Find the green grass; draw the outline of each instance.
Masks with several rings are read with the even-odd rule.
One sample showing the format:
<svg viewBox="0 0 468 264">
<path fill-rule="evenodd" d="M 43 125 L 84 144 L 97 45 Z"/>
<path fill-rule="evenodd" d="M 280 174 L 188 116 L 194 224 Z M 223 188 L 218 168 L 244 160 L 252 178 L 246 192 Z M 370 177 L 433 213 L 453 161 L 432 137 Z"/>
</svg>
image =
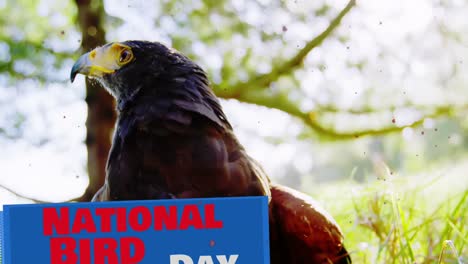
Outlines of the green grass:
<svg viewBox="0 0 468 264">
<path fill-rule="evenodd" d="M 349 181 L 342 184 L 316 185 L 309 188 L 311 195 L 322 203 L 327 210 L 331 213 L 340 225 L 345 236 L 345 244 L 353 259 L 354 263 L 452 263 L 468 263 L 468 165 L 453 165 L 448 168 L 430 171 L 416 175 L 406 176 L 391 172 L 385 166 L 376 180 L 366 184 L 353 183 L 352 174 Z"/>
</svg>

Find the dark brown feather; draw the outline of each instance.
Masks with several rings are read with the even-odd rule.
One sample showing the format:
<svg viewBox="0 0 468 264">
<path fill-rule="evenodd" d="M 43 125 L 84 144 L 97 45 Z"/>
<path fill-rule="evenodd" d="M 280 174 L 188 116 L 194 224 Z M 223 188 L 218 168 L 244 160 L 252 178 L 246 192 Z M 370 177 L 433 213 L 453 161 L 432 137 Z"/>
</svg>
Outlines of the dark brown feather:
<svg viewBox="0 0 468 264">
<path fill-rule="evenodd" d="M 105 188 L 109 188 L 108 196 L 100 199 L 110 200 L 156 199 L 174 197 L 184 198 L 189 197 L 204 197 L 269 195 L 268 178 L 264 175 L 258 174 L 257 170 L 244 150 L 238 142 L 229 126 L 220 126 L 218 122 L 211 120 L 216 117 L 191 112 L 179 107 L 181 103 L 177 102 L 171 105 L 163 105 L 154 104 L 151 98 L 141 98 L 131 110 L 120 114 L 107 169 L 108 174 Z"/>
<path fill-rule="evenodd" d="M 272 264 L 288 263 L 292 264 L 325 263 L 351 263 L 350 258 L 343 244 L 343 236 L 339 227 L 332 217 L 315 201 L 309 196 L 295 190 L 274 183 L 271 187 L 272 200 L 270 218 L 270 232 L 271 256 Z"/>
</svg>

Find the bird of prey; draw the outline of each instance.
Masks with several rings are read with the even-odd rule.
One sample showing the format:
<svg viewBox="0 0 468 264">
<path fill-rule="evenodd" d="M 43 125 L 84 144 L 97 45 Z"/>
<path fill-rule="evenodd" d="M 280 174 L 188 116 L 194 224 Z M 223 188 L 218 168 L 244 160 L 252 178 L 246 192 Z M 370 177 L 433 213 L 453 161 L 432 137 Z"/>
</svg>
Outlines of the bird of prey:
<svg viewBox="0 0 468 264">
<path fill-rule="evenodd" d="M 101 201 L 246 196 L 269 196 L 270 248 L 271 264 L 352 263 L 343 243 L 343 236 L 338 225 L 311 197 L 280 185 L 272 183 L 259 164 L 249 156 L 237 139 L 219 101 L 212 91 L 206 74 L 202 68 L 181 53 L 158 42 L 140 41 L 112 42 L 82 55 L 73 66 L 71 73 L 71 81 L 80 73 L 97 80 L 116 99 L 118 115 L 112 146 L 108 158 L 105 184 L 94 196 L 93 201 Z"/>
</svg>

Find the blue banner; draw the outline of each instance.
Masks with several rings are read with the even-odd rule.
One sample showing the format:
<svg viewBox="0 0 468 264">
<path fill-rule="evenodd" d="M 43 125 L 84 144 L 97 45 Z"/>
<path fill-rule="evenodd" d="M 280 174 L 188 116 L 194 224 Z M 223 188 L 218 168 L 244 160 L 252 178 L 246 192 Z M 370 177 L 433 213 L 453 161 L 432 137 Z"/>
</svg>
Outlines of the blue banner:
<svg viewBox="0 0 468 264">
<path fill-rule="evenodd" d="M 18 205 L 5 205 L 3 215 L 3 264 L 25 264 L 36 263 L 67 264 L 130 264 L 134 263 L 171 264 L 269 264 L 268 202 L 267 197 L 237 197 L 233 198 L 188 199 L 87 203 L 81 203 Z"/>
<path fill-rule="evenodd" d="M 4 212 L 0 211 L 0 264 L 3 263 L 3 257 L 2 259 L 3 253 L 2 254 L 3 243 L 3 232 L 4 234 L 3 225 L 3 213 Z"/>
</svg>

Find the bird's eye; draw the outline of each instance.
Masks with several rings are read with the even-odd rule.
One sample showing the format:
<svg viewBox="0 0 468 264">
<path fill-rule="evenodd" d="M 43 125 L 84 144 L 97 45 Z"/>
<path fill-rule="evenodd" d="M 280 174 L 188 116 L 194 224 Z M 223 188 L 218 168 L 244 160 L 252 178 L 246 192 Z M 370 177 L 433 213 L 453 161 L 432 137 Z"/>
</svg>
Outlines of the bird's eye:
<svg viewBox="0 0 468 264">
<path fill-rule="evenodd" d="M 128 63 L 133 57 L 131 50 L 125 49 L 120 54 L 119 60 L 119 64 L 123 65 L 124 64 Z"/>
</svg>

